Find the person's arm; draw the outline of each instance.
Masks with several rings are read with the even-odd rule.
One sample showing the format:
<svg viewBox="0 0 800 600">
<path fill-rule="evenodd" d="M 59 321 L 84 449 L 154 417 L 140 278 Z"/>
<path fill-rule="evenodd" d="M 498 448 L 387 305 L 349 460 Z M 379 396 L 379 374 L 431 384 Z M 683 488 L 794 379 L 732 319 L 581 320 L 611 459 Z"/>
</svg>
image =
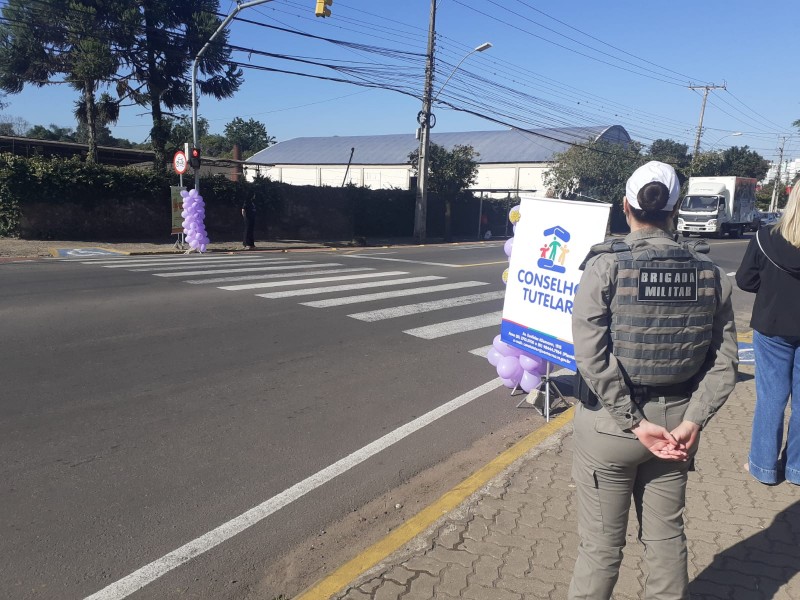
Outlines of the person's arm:
<svg viewBox="0 0 800 600">
<path fill-rule="evenodd" d="M 741 263 L 736 273 L 736 282 L 739 288 L 745 291 L 752 292 L 757 292 L 760 287 L 760 279 L 761 261 L 764 257 L 758 245 L 756 238 L 757 233 L 751 238 Z"/>
<path fill-rule="evenodd" d="M 581 278 L 574 302 L 572 323 L 575 357 L 579 372 L 588 386 L 623 430 L 629 430 L 645 418 L 638 406 L 633 400 L 617 359 L 611 352 L 610 325 L 611 314 L 610 309 L 612 282 L 616 268 L 614 255 L 602 254 L 588 262 Z"/>
<path fill-rule="evenodd" d="M 716 290 L 718 302 L 712 328 L 712 337 L 706 360 L 694 379 L 698 385 L 691 397 L 684 419 L 702 428 L 725 402 L 736 384 L 738 361 L 738 344 L 731 298 L 732 294 L 732 286 L 727 275 L 716 267 L 718 281 Z"/>
</svg>

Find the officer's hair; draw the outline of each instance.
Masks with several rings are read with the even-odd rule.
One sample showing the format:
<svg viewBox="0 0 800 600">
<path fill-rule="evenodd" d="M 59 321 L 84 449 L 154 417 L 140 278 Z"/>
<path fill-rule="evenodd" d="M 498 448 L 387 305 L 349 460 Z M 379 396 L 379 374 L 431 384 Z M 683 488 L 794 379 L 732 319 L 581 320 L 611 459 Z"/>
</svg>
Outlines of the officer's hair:
<svg viewBox="0 0 800 600">
<path fill-rule="evenodd" d="M 669 190 L 665 184 L 657 181 L 653 181 L 643 186 L 637 194 L 636 200 L 641 208 L 635 208 L 630 205 L 630 209 L 637 221 L 667 229 L 671 222 L 672 211 L 665 208 L 669 200 Z"/>
</svg>

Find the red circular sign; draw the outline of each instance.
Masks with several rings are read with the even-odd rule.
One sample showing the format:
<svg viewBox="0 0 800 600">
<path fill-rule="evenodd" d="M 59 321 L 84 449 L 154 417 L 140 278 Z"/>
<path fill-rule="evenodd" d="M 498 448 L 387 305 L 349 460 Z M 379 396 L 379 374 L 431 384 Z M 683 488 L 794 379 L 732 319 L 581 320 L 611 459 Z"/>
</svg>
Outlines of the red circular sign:
<svg viewBox="0 0 800 600">
<path fill-rule="evenodd" d="M 180 175 L 184 174 L 187 169 L 187 160 L 185 154 L 181 151 L 177 151 L 174 156 L 173 161 L 173 167 L 176 173 Z"/>
</svg>

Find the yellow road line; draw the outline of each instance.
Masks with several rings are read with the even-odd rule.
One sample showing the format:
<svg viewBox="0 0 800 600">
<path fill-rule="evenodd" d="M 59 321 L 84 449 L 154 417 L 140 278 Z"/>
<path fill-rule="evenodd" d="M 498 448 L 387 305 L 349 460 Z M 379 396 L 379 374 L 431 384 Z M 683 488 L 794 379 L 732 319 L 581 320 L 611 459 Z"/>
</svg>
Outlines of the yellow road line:
<svg viewBox="0 0 800 600">
<path fill-rule="evenodd" d="M 753 341 L 753 337 L 752 330 L 751 331 L 744 333 L 738 333 L 737 337 L 739 342 L 750 343 L 754 342 Z"/>
<path fill-rule="evenodd" d="M 521 440 L 443 495 L 436 501 L 408 520 L 387 536 L 377 542 L 299 595 L 293 600 L 326 600 L 427 529 L 443 516 L 458 507 L 461 503 L 530 450 L 543 442 L 553 434 L 572 421 L 574 408 L 570 408 Z"/>
</svg>

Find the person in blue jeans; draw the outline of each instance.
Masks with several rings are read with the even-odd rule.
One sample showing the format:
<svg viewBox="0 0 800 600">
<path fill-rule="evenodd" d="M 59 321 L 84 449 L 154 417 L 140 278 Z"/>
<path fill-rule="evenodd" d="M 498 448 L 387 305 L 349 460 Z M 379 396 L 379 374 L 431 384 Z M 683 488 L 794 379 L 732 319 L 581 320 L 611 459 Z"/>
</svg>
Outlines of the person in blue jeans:
<svg viewBox="0 0 800 600">
<path fill-rule="evenodd" d="M 736 275 L 736 282 L 742 290 L 756 293 L 751 322 L 756 368 L 756 396 L 749 458 L 745 468 L 761 483 L 772 485 L 784 480 L 800 486 L 800 310 L 798 306 L 800 297 L 800 182 L 793 187 L 782 215 L 776 224 L 759 229 L 751 240 Z M 786 442 L 784 447 L 784 413 L 791 395 L 791 411 Z"/>
</svg>

